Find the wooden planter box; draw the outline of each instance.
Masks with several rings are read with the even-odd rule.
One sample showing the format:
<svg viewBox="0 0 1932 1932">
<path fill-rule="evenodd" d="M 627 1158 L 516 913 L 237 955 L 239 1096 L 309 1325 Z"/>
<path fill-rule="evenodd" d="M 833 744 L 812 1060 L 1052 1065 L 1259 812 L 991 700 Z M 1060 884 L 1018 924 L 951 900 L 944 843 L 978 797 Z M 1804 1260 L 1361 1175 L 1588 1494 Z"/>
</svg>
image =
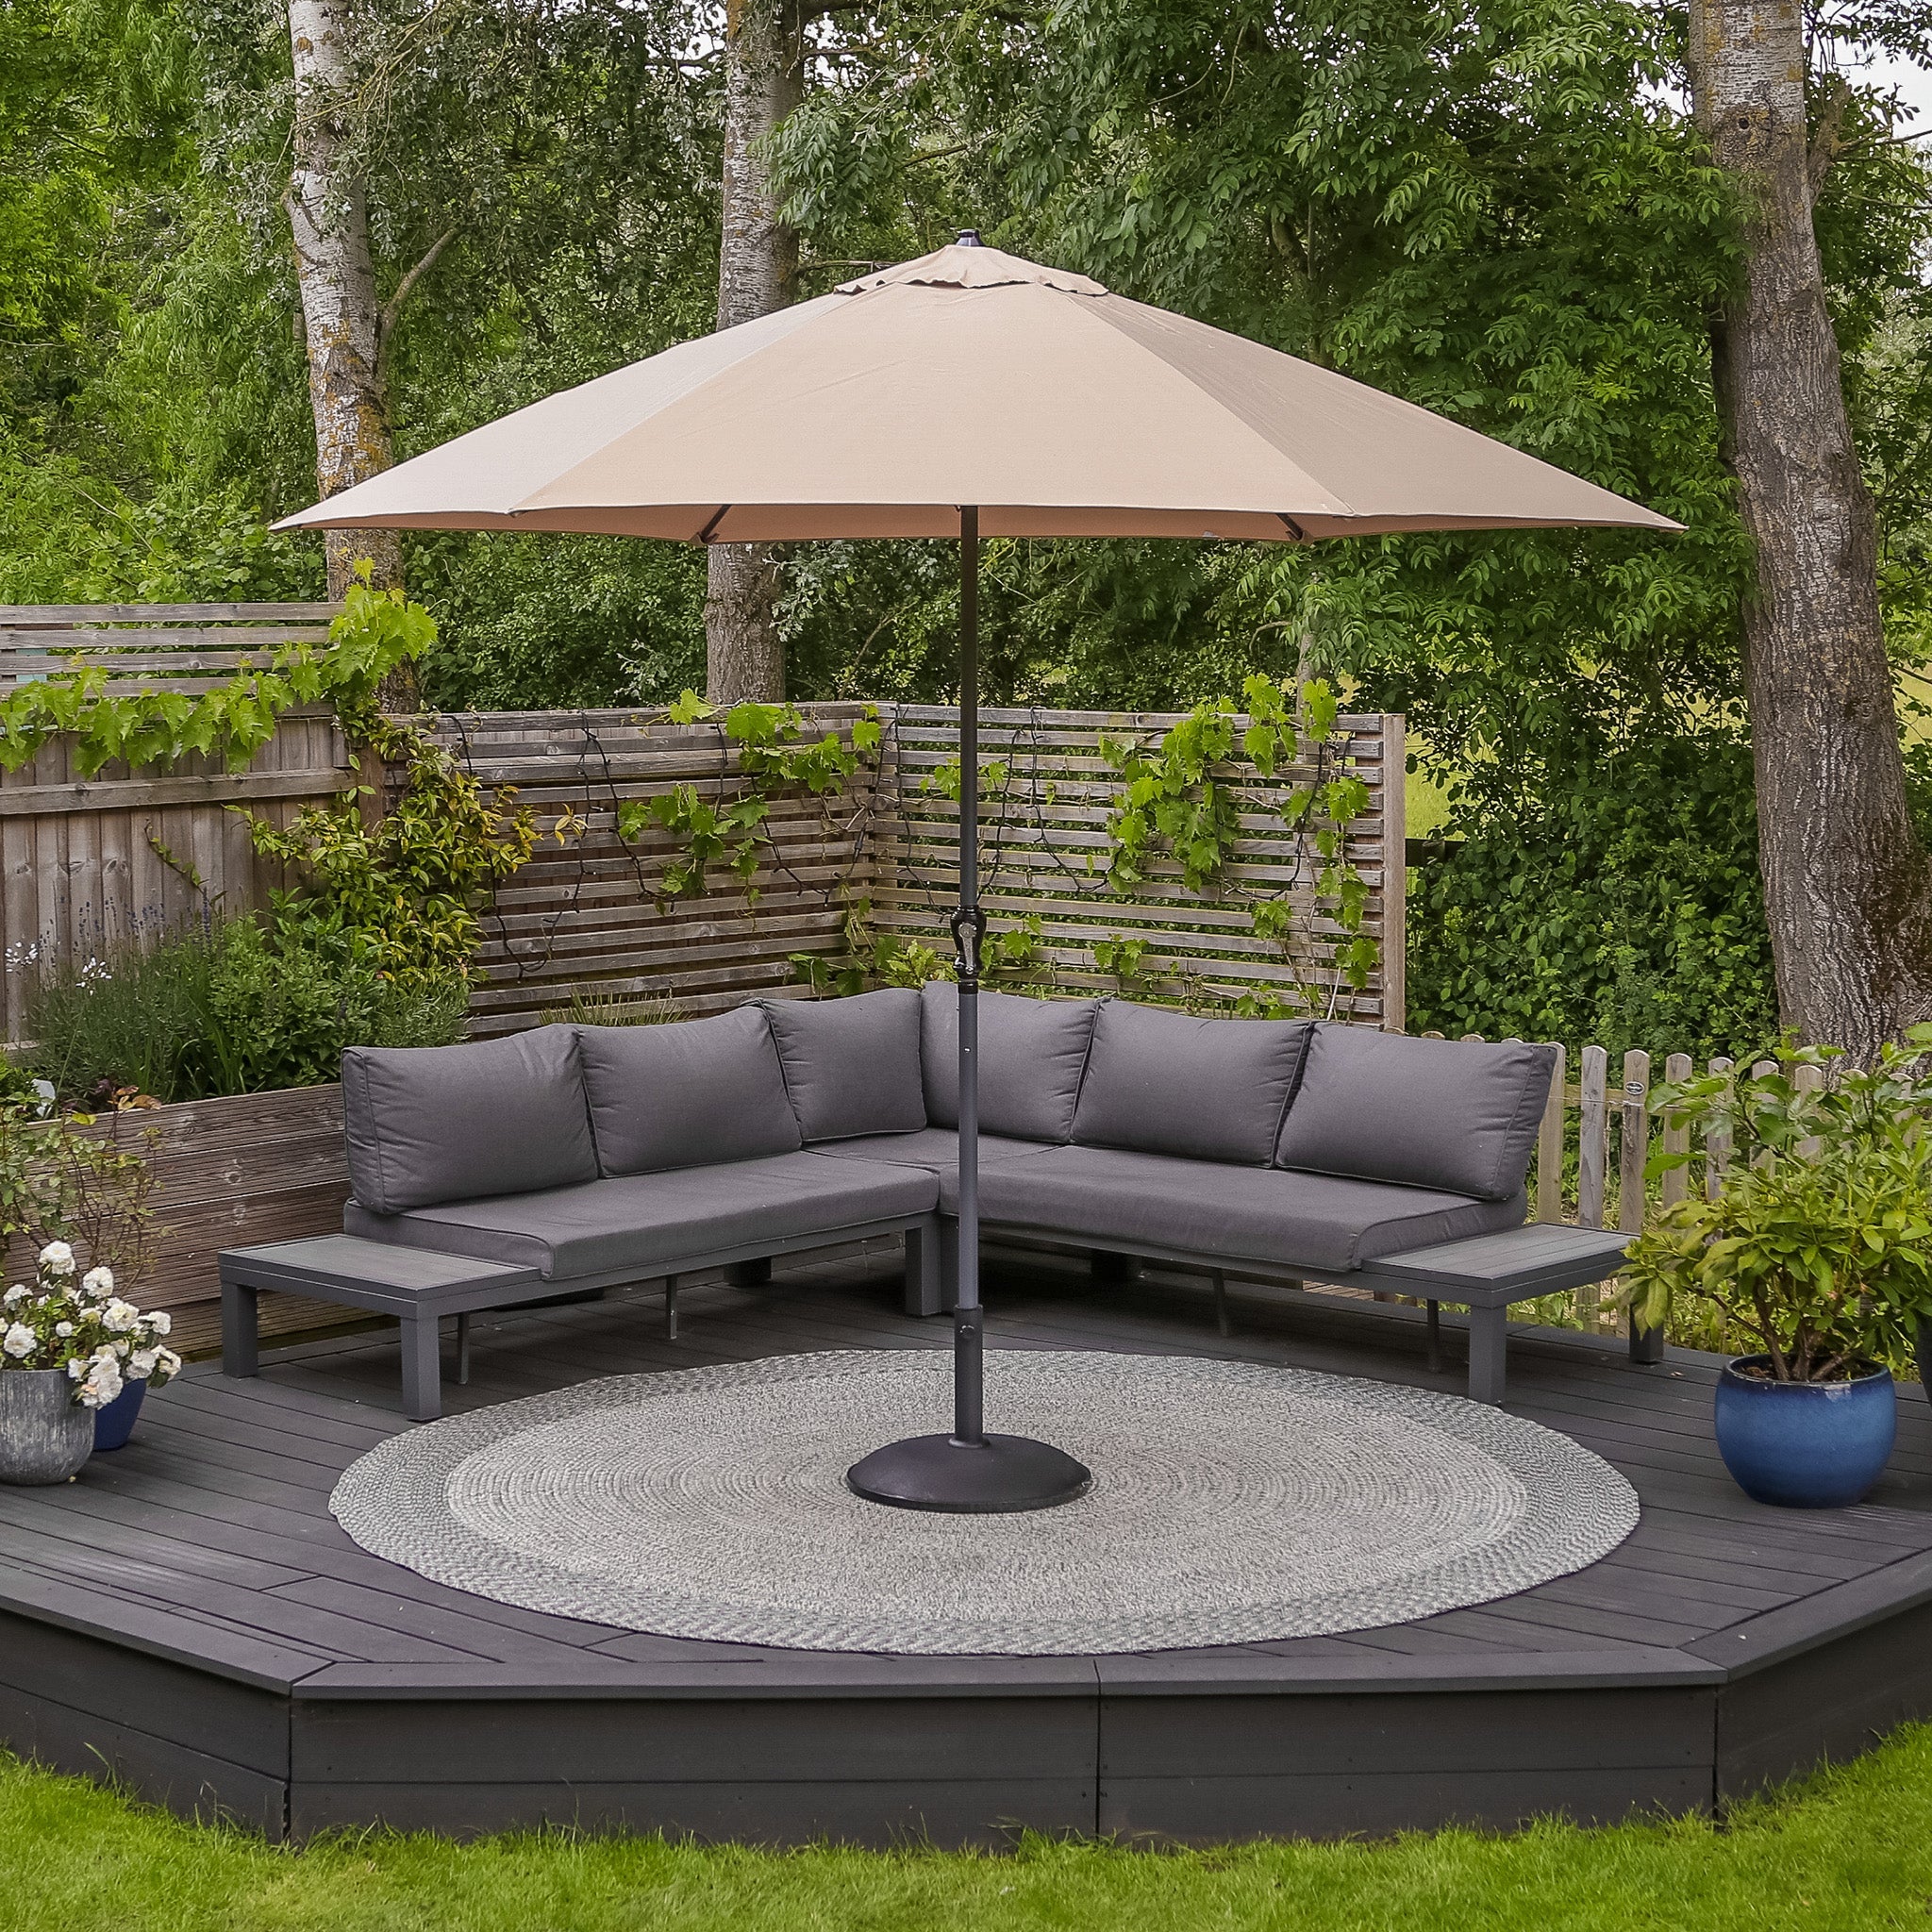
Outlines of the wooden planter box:
<svg viewBox="0 0 1932 1932">
<path fill-rule="evenodd" d="M 141 1306 L 169 1309 L 175 1318 L 175 1341 L 187 1354 L 219 1346 L 219 1288 L 216 1257 L 223 1248 L 339 1231 L 349 1192 L 340 1085 L 332 1085 L 192 1102 L 103 1117 L 93 1132 L 147 1157 L 157 1177 L 153 1204 L 161 1234 L 145 1278 L 134 1286 Z M 285 1333 L 341 1324 L 356 1317 L 339 1307 L 280 1296 L 262 1297 L 263 1333 Z"/>
</svg>

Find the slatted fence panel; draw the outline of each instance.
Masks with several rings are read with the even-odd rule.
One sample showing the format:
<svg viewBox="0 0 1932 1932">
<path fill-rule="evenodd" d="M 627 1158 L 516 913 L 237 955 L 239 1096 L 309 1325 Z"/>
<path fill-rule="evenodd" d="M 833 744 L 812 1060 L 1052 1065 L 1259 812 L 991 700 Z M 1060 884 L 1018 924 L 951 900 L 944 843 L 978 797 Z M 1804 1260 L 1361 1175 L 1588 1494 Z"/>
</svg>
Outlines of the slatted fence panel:
<svg viewBox="0 0 1932 1932">
<path fill-rule="evenodd" d="M 882 759 L 824 799 L 784 791 L 774 795 L 755 906 L 730 874 L 714 873 L 703 896 L 659 903 L 665 869 L 683 855 L 680 841 L 655 828 L 627 842 L 616 833 L 618 805 L 691 784 L 715 802 L 742 790 L 739 763 L 715 724 L 676 725 L 648 712 L 495 713 L 438 718 L 433 734 L 485 784 L 510 784 L 544 827 L 574 812 L 589 826 L 579 840 L 545 841 L 487 912 L 473 1028 L 481 1035 L 515 1029 L 567 1008 L 574 991 L 597 998 L 667 994 L 686 1015 L 714 1011 L 758 993 L 803 991 L 793 955 L 839 956 L 846 906 L 869 899 L 874 930 L 915 938 L 951 955 L 944 922 L 958 891 L 958 806 L 925 782 L 958 749 L 956 709 L 885 705 Z M 991 801 L 983 824 L 983 901 L 996 932 L 1039 918 L 1042 967 L 1032 985 L 1083 991 L 1116 985 L 1095 963 L 1093 945 L 1125 935 L 1149 946 L 1130 991 L 1141 997 L 1224 1005 L 1251 990 L 1286 991 L 1297 978 L 1275 944 L 1255 938 L 1241 891 L 1271 895 L 1314 864 L 1296 849 L 1276 809 L 1308 765 L 1243 788 L 1242 835 L 1223 892 L 1191 893 L 1171 860 L 1156 859 L 1131 895 L 1111 892 L 1100 868 L 1120 781 L 1095 749 L 1100 730 L 1155 737 L 1178 716 L 995 710 L 983 713 L 982 755 L 1008 759 L 1013 783 Z M 1371 887 L 1365 926 L 1383 946 L 1381 967 L 1361 992 L 1338 991 L 1332 1010 L 1357 1022 L 1401 1024 L 1405 869 L 1385 857 L 1402 851 L 1402 720 L 1374 716 L 1343 719 L 1345 764 L 1368 784 L 1371 808 L 1351 824 L 1347 852 Z M 844 731 L 865 708 L 853 703 L 802 706 L 811 732 Z M 1334 929 L 1314 915 L 1311 929 L 1327 941 Z M 1306 927 L 1290 943 L 1306 951 Z"/>
<path fill-rule="evenodd" d="M 329 620 L 342 608 L 339 604 L 208 604 L 177 605 L 0 606 L 0 688 L 94 666 L 106 672 L 110 689 L 202 692 L 247 666 L 264 666 L 278 645 L 325 642 Z"/>
<path fill-rule="evenodd" d="M 802 991 L 791 956 L 840 952 L 845 884 L 861 893 L 869 887 L 878 789 L 876 772 L 862 769 L 844 789 L 819 799 L 795 790 L 774 792 L 753 902 L 743 882 L 721 869 L 711 873 L 704 895 L 662 902 L 665 870 L 684 854 L 682 842 L 654 826 L 627 842 L 616 831 L 619 804 L 661 795 L 686 782 L 715 802 L 743 789 L 739 759 L 714 724 L 678 725 L 637 710 L 446 715 L 431 722 L 432 734 L 484 784 L 515 786 L 517 805 L 531 808 L 547 837 L 482 917 L 481 986 L 472 999 L 473 1029 L 478 1036 L 516 1030 L 567 1007 L 575 991 L 601 999 L 666 994 L 687 1017 L 716 1011 L 758 994 Z M 849 726 L 863 706 L 828 704 L 807 708 L 815 733 Z M 583 835 L 558 842 L 548 829 L 571 812 L 587 824 Z"/>
<path fill-rule="evenodd" d="M 1174 860 L 1156 857 L 1132 890 L 1118 894 L 1107 884 L 1108 822 L 1122 795 L 1121 779 L 1097 748 L 1102 735 L 1155 741 L 1180 714 L 1114 714 L 992 708 L 981 713 L 981 760 L 1006 766 L 1005 780 L 991 786 L 982 811 L 982 901 L 995 932 L 1038 918 L 1046 981 L 1070 991 L 1116 990 L 1120 983 L 1097 964 L 1094 945 L 1124 937 L 1146 944 L 1136 978 L 1121 989 L 1140 997 L 1223 1005 L 1249 992 L 1289 993 L 1304 978 L 1330 986 L 1323 961 L 1338 929 L 1314 906 L 1312 851 L 1299 850 L 1278 809 L 1292 788 L 1313 775 L 1311 762 L 1285 768 L 1272 781 L 1238 768 L 1241 835 L 1218 891 L 1190 891 Z M 891 808 L 882 818 L 874 923 L 950 951 L 944 919 L 958 893 L 958 806 L 930 782 L 936 770 L 958 760 L 958 715 L 952 708 L 887 707 Z M 1338 1017 L 1400 1027 L 1403 1014 L 1403 721 L 1374 714 L 1342 718 L 1341 762 L 1368 785 L 1370 807 L 1348 827 L 1347 855 L 1370 887 L 1365 928 L 1378 942 L 1382 963 L 1362 991 L 1336 987 L 1323 1004 Z M 1272 896 L 1289 888 L 1298 917 L 1286 947 L 1255 936 L 1250 897 Z"/>
</svg>

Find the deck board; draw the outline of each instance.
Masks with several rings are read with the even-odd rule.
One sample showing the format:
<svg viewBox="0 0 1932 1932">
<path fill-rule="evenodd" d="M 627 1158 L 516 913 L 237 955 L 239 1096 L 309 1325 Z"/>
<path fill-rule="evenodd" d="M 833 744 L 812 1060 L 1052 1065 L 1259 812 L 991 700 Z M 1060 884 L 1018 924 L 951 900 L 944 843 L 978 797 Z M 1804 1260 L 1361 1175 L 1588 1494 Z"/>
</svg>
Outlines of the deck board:
<svg viewBox="0 0 1932 1932">
<path fill-rule="evenodd" d="M 1221 1782 L 1157 1764 L 1159 1723 L 1132 1715 L 1140 1701 L 1188 1698 L 1196 1746 L 1213 1698 L 1262 1699 L 1248 1721 L 1272 1737 L 1271 1699 L 1400 1690 L 1432 1727 L 1441 1697 L 1479 1699 L 1461 1719 L 1491 1757 L 1462 1766 L 1467 1790 L 1482 1790 L 1491 1762 L 1536 1775 L 1508 1740 L 1535 1713 L 1479 1688 L 1601 1682 L 1663 1699 L 1670 1724 L 1716 1734 L 1714 1672 L 1763 1632 L 1870 1618 L 1870 1605 L 1906 1600 L 1932 1548 L 1932 1410 L 1916 1388 L 1901 1391 L 1899 1452 L 1873 1500 L 1851 1511 L 1787 1512 L 1752 1504 L 1728 1481 L 1708 1429 L 1714 1361 L 1677 1354 L 1662 1368 L 1633 1369 L 1612 1344 L 1542 1331 L 1512 1342 L 1510 1410 L 1569 1434 L 1624 1472 L 1643 1504 L 1640 1529 L 1605 1561 L 1517 1596 L 1379 1630 L 1093 1660 L 846 1658 L 634 1632 L 473 1598 L 372 1557 L 349 1542 L 327 1511 L 330 1490 L 349 1461 L 401 1430 L 396 1331 L 380 1328 L 266 1352 L 260 1378 L 232 1383 L 204 1363 L 150 1398 L 133 1443 L 55 1490 L 0 1491 L 0 1616 L 8 1627 L 84 1629 L 171 1671 L 200 1656 L 218 1673 L 282 1675 L 294 1726 L 284 1824 L 355 1817 L 355 1744 L 385 1697 L 449 1716 L 449 1698 L 502 1697 L 502 1738 L 538 1737 L 562 1709 L 586 1740 L 602 1739 L 599 1697 L 646 1698 L 637 1739 L 596 1743 L 613 1766 L 654 1738 L 685 1739 L 675 1697 L 724 1698 L 734 1725 L 769 1683 L 791 1697 L 884 1696 L 911 1739 L 934 1731 L 933 1695 L 1009 1697 L 1031 1661 L 1041 1695 L 1073 1700 L 1043 1730 L 1040 1773 L 1011 1784 L 1012 1816 L 1090 1818 L 1190 1836 Z M 470 1386 L 445 1385 L 451 1413 L 555 1390 L 587 1378 L 845 1348 L 944 1348 L 950 1328 L 899 1311 L 896 1257 L 876 1251 L 808 1258 L 762 1285 L 687 1284 L 676 1343 L 664 1339 L 658 1287 L 475 1318 Z M 1415 1313 L 1259 1284 L 1236 1287 L 1233 1335 L 1218 1336 L 1205 1283 L 1176 1274 L 1097 1286 L 1073 1257 L 992 1253 L 986 1272 L 991 1348 L 1091 1349 L 1287 1364 L 1459 1393 L 1454 1316 L 1445 1372 L 1430 1375 Z M 535 1787 L 510 1742 L 435 1792 L 369 1770 L 370 1815 L 464 1829 L 526 1814 Z M 724 1797 L 614 1771 L 584 1797 L 586 1818 L 726 1830 Z M 1222 1813 L 1229 1826 L 1272 1803 L 1291 1824 L 1336 1816 L 1341 1799 L 1259 1737 L 1257 1769 Z M 30 1674 L 25 1653 L 0 1667 L 0 1705 L 14 1699 L 8 1734 L 60 1757 L 93 1719 Z M 778 1795 L 790 1784 L 741 1780 L 742 1803 L 771 1818 L 848 1820 L 868 1803 L 899 1817 L 870 1770 L 835 1793 Z M 1454 1776 L 1381 1759 L 1357 1781 L 1391 1817 L 1457 1816 Z M 224 1757 L 205 1725 L 192 1737 L 117 1743 L 130 1774 L 182 1807 L 165 1768 Z M 964 1817 L 998 1755 L 923 1783 L 938 1818 Z M 1615 1768 L 1581 1738 L 1578 1774 L 1555 1801 L 1589 1811 Z M 1752 1720 L 1751 1775 L 1801 1747 L 1767 1721 Z M 1658 1758 L 1643 1802 L 1676 1804 L 1683 1765 Z M 1400 1753 L 1399 1730 L 1362 1717 L 1378 1751 Z M 794 1723 L 766 1714 L 786 1752 L 804 1751 Z M 1727 1789 L 1716 1742 L 1705 1785 Z M 251 1784 L 237 1798 L 254 1818 L 266 1801 Z M 304 1786 L 304 1750 L 331 1768 Z M 234 1759 L 268 1776 L 256 1742 Z"/>
</svg>

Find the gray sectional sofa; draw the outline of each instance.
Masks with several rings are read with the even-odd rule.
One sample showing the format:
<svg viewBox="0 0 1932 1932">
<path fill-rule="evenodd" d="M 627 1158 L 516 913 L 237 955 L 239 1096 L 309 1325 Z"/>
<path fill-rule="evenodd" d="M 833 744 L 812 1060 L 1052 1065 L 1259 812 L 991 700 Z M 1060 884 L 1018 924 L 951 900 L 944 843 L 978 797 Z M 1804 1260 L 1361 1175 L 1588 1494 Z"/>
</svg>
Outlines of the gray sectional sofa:
<svg viewBox="0 0 1932 1932">
<path fill-rule="evenodd" d="M 353 1194 L 343 1226 L 361 1240 L 506 1265 L 552 1296 L 892 1233 L 907 1239 L 908 1308 L 933 1314 L 945 1307 L 958 1186 L 956 991 L 943 984 L 829 1001 L 768 1000 L 706 1019 L 630 1029 L 553 1025 L 486 1042 L 420 1050 L 353 1049 L 343 1057 L 343 1085 Z M 1217 1274 L 1241 1266 L 1340 1280 L 1385 1259 L 1515 1227 L 1525 1218 L 1524 1181 L 1553 1069 L 1550 1048 L 1421 1040 L 1343 1024 L 1204 1019 L 1110 998 L 1062 1001 L 980 994 L 981 1218 L 989 1233 L 1190 1263 Z"/>
</svg>

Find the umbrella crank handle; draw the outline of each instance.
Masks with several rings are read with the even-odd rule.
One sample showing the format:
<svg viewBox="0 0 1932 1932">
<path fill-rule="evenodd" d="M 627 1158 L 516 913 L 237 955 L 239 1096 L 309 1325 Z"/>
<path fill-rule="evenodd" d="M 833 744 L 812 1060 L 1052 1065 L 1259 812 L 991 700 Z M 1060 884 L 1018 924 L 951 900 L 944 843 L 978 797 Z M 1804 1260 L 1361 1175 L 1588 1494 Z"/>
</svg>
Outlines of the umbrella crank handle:
<svg viewBox="0 0 1932 1932">
<path fill-rule="evenodd" d="M 982 950 L 988 918 L 977 905 L 957 908 L 950 917 L 950 925 L 956 950 L 956 968 L 961 985 L 976 985 L 979 979 Z"/>
</svg>

